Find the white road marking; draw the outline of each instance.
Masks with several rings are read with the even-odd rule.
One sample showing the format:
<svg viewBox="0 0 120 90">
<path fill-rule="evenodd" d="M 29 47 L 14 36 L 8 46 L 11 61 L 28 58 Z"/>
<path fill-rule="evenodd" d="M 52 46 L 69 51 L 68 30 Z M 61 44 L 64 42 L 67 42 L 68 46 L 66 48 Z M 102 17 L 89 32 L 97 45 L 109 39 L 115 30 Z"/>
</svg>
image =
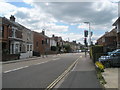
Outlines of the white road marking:
<svg viewBox="0 0 120 90">
<path fill-rule="evenodd" d="M 5 73 L 6 73 L 18 70 L 29 67 L 30 66 L 26 66 L 22 67 L 10 70 L 2 72 Z"/>
<path fill-rule="evenodd" d="M 49 61 L 45 61 L 40 63 L 34 64 L 37 65 L 42 64 L 47 62 Z"/>
<path fill-rule="evenodd" d="M 56 59 L 51 59 L 54 60 L 59 60 L 61 58 L 54 58 Z"/>
<path fill-rule="evenodd" d="M 3 73 L 8 73 L 8 72 L 11 72 L 14 71 L 29 67 L 29 66 L 19 67 L 20 68 L 12 69 L 12 70 L 4 71 Z M 42 64 L 50 61 L 45 61 L 40 63 L 34 64 L 34 65 L 39 65 L 39 64 Z M 56 58 L 51 60 L 57 60 L 61 58 Z M 31 65 L 30 65 L 31 66 Z"/>
</svg>

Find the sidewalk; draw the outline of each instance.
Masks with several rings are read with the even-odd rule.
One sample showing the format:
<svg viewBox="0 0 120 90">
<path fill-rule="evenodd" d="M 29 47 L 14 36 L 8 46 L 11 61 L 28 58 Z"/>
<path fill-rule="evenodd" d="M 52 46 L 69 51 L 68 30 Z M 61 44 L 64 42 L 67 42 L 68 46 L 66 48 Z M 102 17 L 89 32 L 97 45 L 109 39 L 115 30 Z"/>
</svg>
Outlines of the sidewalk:
<svg viewBox="0 0 120 90">
<path fill-rule="evenodd" d="M 91 59 L 90 60 L 88 54 L 86 58 L 85 58 L 83 54 L 83 57 L 79 59 L 79 61 L 76 66 L 65 79 L 62 84 L 61 84 L 59 88 L 84 88 L 82 89 L 87 88 L 93 88 L 93 89 L 97 88 L 97 90 L 99 90 L 100 87 L 100 89 L 101 90 L 102 90 L 101 87 L 102 88 L 97 78 L 96 74 L 95 67 Z"/>
<path fill-rule="evenodd" d="M 11 61 L 0 62 L 0 63 L 2 63 L 2 64 L 16 63 L 16 62 L 23 62 L 24 61 L 36 60 L 36 59 L 47 58 L 47 57 L 54 56 L 54 55 L 47 55 L 47 57 L 46 57 L 46 55 L 44 57 L 41 56 L 41 57 L 34 56 L 29 58 L 25 58 L 25 59 L 11 60 Z M 55 56 L 56 56 L 56 55 Z"/>
<path fill-rule="evenodd" d="M 107 83 L 105 84 L 105 88 L 119 88 L 120 83 L 119 85 L 120 81 L 119 83 L 119 68 L 106 68 L 102 74 L 102 75 Z"/>
</svg>

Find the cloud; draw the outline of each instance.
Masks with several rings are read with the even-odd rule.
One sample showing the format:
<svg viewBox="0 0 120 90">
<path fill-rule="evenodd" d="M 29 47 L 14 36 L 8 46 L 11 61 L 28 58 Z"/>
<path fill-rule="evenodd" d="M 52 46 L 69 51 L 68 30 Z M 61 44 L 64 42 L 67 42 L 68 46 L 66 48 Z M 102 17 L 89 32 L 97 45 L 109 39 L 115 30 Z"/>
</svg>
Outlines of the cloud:
<svg viewBox="0 0 120 90">
<path fill-rule="evenodd" d="M 10 14 L 14 14 L 17 9 L 17 7 L 15 7 L 15 6 L 8 3 L 2 2 L 0 2 L 0 9 L 1 7 L 0 11 L 0 15 L 3 16 L 7 16 L 8 18 L 8 14 L 10 17 Z"/>
<path fill-rule="evenodd" d="M 111 29 L 108 27 L 112 26 L 113 21 L 117 16 L 118 15 L 117 4 L 115 3 L 111 3 L 110 1 L 106 0 L 103 2 L 71 2 L 73 3 L 69 2 L 65 2 L 53 3 L 48 3 L 47 7 L 45 4 L 37 2 L 38 3 L 33 2 L 33 3 L 36 7 L 43 8 L 41 9 L 45 11 L 44 12 L 48 13 L 54 16 L 58 21 L 62 21 L 68 23 L 68 24 L 75 23 L 82 23 L 86 21 L 87 21 L 91 22 L 94 27 L 92 27 L 98 30 L 99 29 L 103 30 L 107 29 L 107 30 Z M 102 27 L 104 28 L 99 28 Z"/>
<path fill-rule="evenodd" d="M 88 29 L 88 25 L 84 24 L 80 24 L 87 21 L 91 23 L 91 29 L 97 32 L 97 30 L 102 30 L 104 31 L 111 30 L 112 26 L 112 24 L 116 18 L 118 14 L 117 5 L 116 3 L 111 3 L 110 1 L 106 0 L 104 1 L 106 2 L 58 2 L 55 3 L 51 2 L 47 3 L 39 2 L 35 2 L 32 0 L 22 0 L 26 3 L 32 6 L 32 8 L 18 7 L 11 4 L 7 3 L 4 2 L 0 3 L 0 12 L 2 12 L 1 15 L 6 17 L 9 18 L 10 14 L 15 15 L 16 19 L 16 21 L 29 28 L 36 31 L 41 32 L 43 28 L 46 28 L 46 31 L 47 35 L 52 36 L 50 35 L 55 34 L 63 37 L 63 39 L 67 40 L 69 36 L 70 40 L 75 40 L 83 42 L 84 37 L 82 34 L 78 34 L 69 32 L 69 26 L 63 25 L 58 25 L 55 23 L 61 23 L 59 22 L 65 23 L 70 25 L 74 25 L 79 24 L 78 28 L 81 29 Z M 94 42 L 98 37 L 98 35 L 94 36 L 93 35 Z"/>
</svg>

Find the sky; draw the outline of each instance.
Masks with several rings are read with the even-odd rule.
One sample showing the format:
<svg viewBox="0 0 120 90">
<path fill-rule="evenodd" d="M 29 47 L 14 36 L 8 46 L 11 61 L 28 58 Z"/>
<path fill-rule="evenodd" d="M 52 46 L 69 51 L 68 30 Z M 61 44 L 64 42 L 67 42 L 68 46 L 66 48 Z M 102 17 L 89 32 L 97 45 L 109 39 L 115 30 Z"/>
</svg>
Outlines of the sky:
<svg viewBox="0 0 120 90">
<path fill-rule="evenodd" d="M 92 41 L 95 43 L 97 39 L 101 36 L 106 32 L 112 30 L 114 27 L 112 25 L 116 20 L 118 17 L 118 0 L 108 0 L 100 1 L 100 0 L 96 2 L 95 1 L 89 2 L 85 2 L 85 0 L 81 2 L 72 2 L 66 1 L 68 2 L 63 2 L 64 0 L 61 2 L 41 2 L 40 0 L 34 1 L 36 0 L 22 0 L 16 1 L 14 0 L 10 1 L 4 0 L 0 0 L 0 15 L 1 17 L 5 17 L 9 19 L 10 16 L 13 15 L 15 16 L 17 22 L 34 31 L 41 32 L 44 28 L 45 30 L 45 34 L 50 37 L 54 34 L 56 36 L 60 36 L 64 39 L 62 40 L 68 40 L 72 41 L 75 40 L 83 44 L 84 42 L 84 30 L 89 30 L 89 25 L 84 23 L 85 22 L 90 22 L 90 30 L 93 32 Z"/>
</svg>

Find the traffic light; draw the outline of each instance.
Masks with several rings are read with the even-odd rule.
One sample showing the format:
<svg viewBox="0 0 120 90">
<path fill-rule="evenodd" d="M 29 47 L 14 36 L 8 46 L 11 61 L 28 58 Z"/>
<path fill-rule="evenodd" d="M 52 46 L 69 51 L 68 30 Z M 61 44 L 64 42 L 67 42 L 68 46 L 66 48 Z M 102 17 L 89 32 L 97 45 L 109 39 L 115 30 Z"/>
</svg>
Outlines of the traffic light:
<svg viewBox="0 0 120 90">
<path fill-rule="evenodd" d="M 87 39 L 88 38 L 84 38 L 84 42 L 86 47 L 88 46 Z"/>
<path fill-rule="evenodd" d="M 86 29 L 84 32 L 84 37 L 88 37 L 88 31 Z"/>
<path fill-rule="evenodd" d="M 87 43 L 87 39 L 85 37 L 84 39 L 84 43 Z"/>
</svg>

